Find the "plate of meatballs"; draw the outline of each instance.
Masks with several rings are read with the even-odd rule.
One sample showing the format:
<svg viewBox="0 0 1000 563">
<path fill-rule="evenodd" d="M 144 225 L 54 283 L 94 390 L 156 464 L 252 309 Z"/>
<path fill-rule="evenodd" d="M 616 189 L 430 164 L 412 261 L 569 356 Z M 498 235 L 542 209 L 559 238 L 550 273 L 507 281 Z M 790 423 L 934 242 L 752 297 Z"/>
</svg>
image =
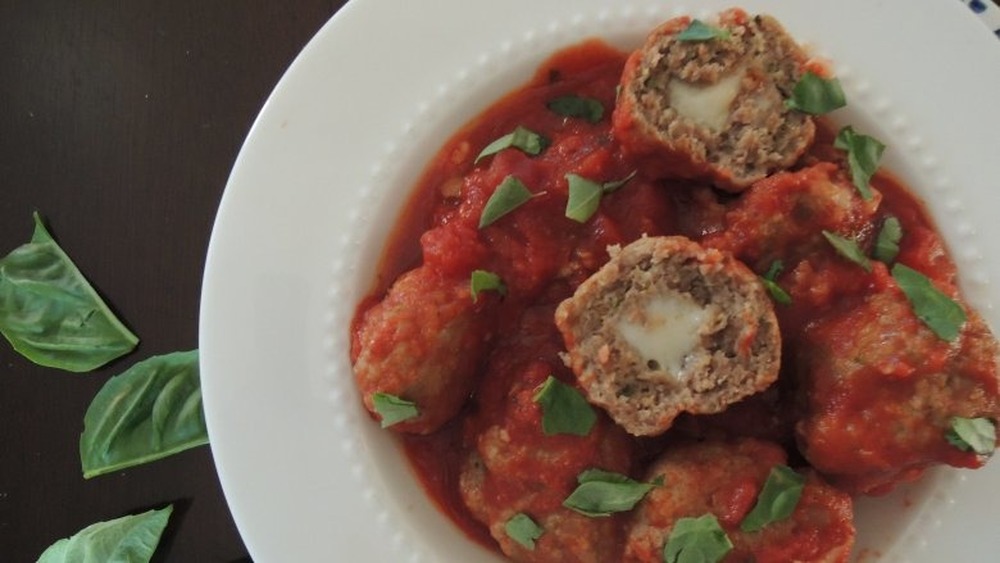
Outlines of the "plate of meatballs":
<svg viewBox="0 0 1000 563">
<path fill-rule="evenodd" d="M 1000 262 L 991 251 L 1000 164 L 990 156 L 1000 119 L 973 109 L 1000 88 L 1000 47 L 964 5 L 940 0 L 916 15 L 904 2 L 699 3 L 690 7 L 640 1 L 614 7 L 592 0 L 561 7 L 515 1 L 488 8 L 447 0 L 412 13 L 361 0 L 344 7 L 305 49 L 272 95 L 240 153 L 217 216 L 206 268 L 201 327 L 206 418 L 221 481 L 238 526 L 255 560 L 341 560 L 586 562 L 994 560 L 1000 545 L 989 519 L 1000 490 L 1000 472 L 992 462 L 1000 413 L 1000 347 L 994 334 Z M 977 65 L 947 64 L 975 56 Z"/>
</svg>

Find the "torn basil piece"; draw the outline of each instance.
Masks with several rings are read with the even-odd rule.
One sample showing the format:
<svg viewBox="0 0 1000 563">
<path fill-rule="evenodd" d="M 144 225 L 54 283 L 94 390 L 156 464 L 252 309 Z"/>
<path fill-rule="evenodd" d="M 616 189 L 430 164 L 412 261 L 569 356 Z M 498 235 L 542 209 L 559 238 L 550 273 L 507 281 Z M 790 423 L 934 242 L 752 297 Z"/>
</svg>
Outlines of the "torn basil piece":
<svg viewBox="0 0 1000 563">
<path fill-rule="evenodd" d="M 516 148 L 529 155 L 535 156 L 541 153 L 550 143 L 547 138 L 524 127 L 518 126 L 514 131 L 495 140 L 488 144 L 479 154 L 475 159 L 474 164 L 486 157 L 497 153 L 507 148 Z"/>
<path fill-rule="evenodd" d="M 506 295 L 507 289 L 505 285 L 497 274 L 484 270 L 474 270 L 471 275 L 470 280 L 470 287 L 473 303 L 477 302 L 479 293 L 486 291 L 495 291 L 502 295 Z"/>
<path fill-rule="evenodd" d="M 534 550 L 536 541 L 543 535 L 544 529 L 535 522 L 527 515 L 523 513 L 518 513 L 509 519 L 505 524 L 504 528 L 506 535 L 522 546 L 529 550 Z"/>
<path fill-rule="evenodd" d="M 886 217 L 878 234 L 876 240 L 873 250 L 873 257 L 878 260 L 884 263 L 890 263 L 895 259 L 898 254 L 900 249 L 899 244 L 903 235 L 902 227 L 898 218 L 890 215 Z"/>
<path fill-rule="evenodd" d="M 778 465 L 772 469 L 758 497 L 754 507 L 741 523 L 741 530 L 745 532 L 757 532 L 769 524 L 788 518 L 792 514 L 800 499 L 805 483 L 805 477 L 784 465 Z"/>
<path fill-rule="evenodd" d="M 663 562 L 668 563 L 718 563 L 734 548 L 732 543 L 714 515 L 710 514 L 695 518 L 682 518 L 677 520 L 663 548 Z"/>
<path fill-rule="evenodd" d="M 853 183 L 865 200 L 871 200 L 873 196 L 870 184 L 870 180 L 877 170 L 882 155 L 886 146 L 875 138 L 855 132 L 851 126 L 845 126 L 839 131 L 834 143 L 834 147 L 846 151 L 848 159 L 848 166 L 851 173 Z"/>
<path fill-rule="evenodd" d="M 372 395 L 372 400 L 375 411 L 381 417 L 381 427 L 386 428 L 407 420 L 417 417 L 419 414 L 419 410 L 415 402 L 409 401 L 388 393 L 377 392 Z"/>
<path fill-rule="evenodd" d="M 935 287 L 929 278 L 917 271 L 897 262 L 893 267 L 891 271 L 893 277 L 909 301 L 915 315 L 940 338 L 947 341 L 954 341 L 959 335 L 962 327 L 967 319 L 965 312 L 960 305 Z"/>
<path fill-rule="evenodd" d="M 601 120 L 604 114 L 604 108 L 599 100 L 592 98 L 574 95 L 567 95 L 554 98 L 545 104 L 549 110 L 564 117 L 581 118 L 591 123 L 596 123 Z"/>
<path fill-rule="evenodd" d="M 787 305 L 792 303 L 791 297 L 776 281 L 778 277 L 783 269 L 783 262 L 780 260 L 775 260 L 764 275 L 759 277 L 774 301 L 780 304 Z"/>
<path fill-rule="evenodd" d="M 688 26 L 675 37 L 677 41 L 688 42 L 700 42 L 715 39 L 728 39 L 730 36 L 730 32 L 722 28 L 709 25 L 698 19 L 693 19 Z"/>
<path fill-rule="evenodd" d="M 580 223 L 584 223 L 590 219 L 597 210 L 603 196 L 619 189 L 635 177 L 637 171 L 634 171 L 623 179 L 600 184 L 594 181 L 572 173 L 566 175 L 568 186 L 568 200 L 564 216 Z"/>
<path fill-rule="evenodd" d="M 534 196 L 522 182 L 513 176 L 507 176 L 498 186 L 485 205 L 478 225 L 480 229 L 486 227 L 530 200 Z"/>
<path fill-rule="evenodd" d="M 792 96 L 784 102 L 787 108 L 814 115 L 821 115 L 846 106 L 846 98 L 838 79 L 834 78 L 830 79 L 823 78 L 810 71 L 806 71 L 793 88 Z"/>
<path fill-rule="evenodd" d="M 860 266 L 867 272 L 872 272 L 872 266 L 870 261 L 854 240 L 843 237 L 835 233 L 823 229 L 822 234 L 833 247 L 839 255 Z"/>
<path fill-rule="evenodd" d="M 993 454 L 996 448 L 996 424 L 991 420 L 983 417 L 975 418 L 953 417 L 950 422 L 950 428 L 946 435 L 947 441 L 954 446 L 963 451 L 972 451 L 979 455 L 989 456 Z"/>
<path fill-rule="evenodd" d="M 543 411 L 542 422 L 542 428 L 545 435 L 566 434 L 581 436 L 588 435 L 596 421 L 597 416 L 593 409 L 580 392 L 573 387 L 562 382 L 550 375 L 534 396 L 534 401 L 540 405 Z"/>
<path fill-rule="evenodd" d="M 595 469 L 582 471 L 578 478 L 578 487 L 563 501 L 562 505 L 588 517 L 606 517 L 614 513 L 631 510 L 647 493 L 663 482 L 641 483 L 621 474 Z"/>
</svg>

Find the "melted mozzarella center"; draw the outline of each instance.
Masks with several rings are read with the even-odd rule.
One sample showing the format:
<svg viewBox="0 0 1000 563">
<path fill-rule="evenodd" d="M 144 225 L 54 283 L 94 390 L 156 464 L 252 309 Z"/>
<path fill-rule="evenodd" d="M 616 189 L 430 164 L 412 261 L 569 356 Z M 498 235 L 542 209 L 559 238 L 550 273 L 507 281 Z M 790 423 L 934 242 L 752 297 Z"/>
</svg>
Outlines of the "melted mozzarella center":
<svg viewBox="0 0 1000 563">
<path fill-rule="evenodd" d="M 677 111 L 679 115 L 716 130 L 723 129 L 729 117 L 729 108 L 739 92 L 741 82 L 745 74 L 745 69 L 740 68 L 711 85 L 698 85 L 675 79 L 670 81 L 667 86 L 670 103 L 671 107 Z"/>
<path fill-rule="evenodd" d="M 708 311 L 686 295 L 670 292 L 655 297 L 645 302 L 642 308 L 618 319 L 617 330 L 624 340 L 636 350 L 653 372 L 665 372 L 667 376 L 678 379 L 682 379 L 685 358 L 700 345 L 702 329 L 710 315 Z"/>
</svg>

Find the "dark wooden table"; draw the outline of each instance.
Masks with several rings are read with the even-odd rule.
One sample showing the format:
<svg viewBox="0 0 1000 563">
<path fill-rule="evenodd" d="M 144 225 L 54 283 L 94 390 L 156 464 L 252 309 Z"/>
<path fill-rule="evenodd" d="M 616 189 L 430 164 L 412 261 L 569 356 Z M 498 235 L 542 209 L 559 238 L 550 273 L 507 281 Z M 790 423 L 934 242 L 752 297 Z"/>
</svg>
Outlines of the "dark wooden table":
<svg viewBox="0 0 1000 563">
<path fill-rule="evenodd" d="M 40 211 L 63 248 L 142 341 L 134 353 L 90 374 L 74 374 L 32 365 L 0 339 L 0 561 L 34 561 L 48 545 L 93 523 L 173 503 L 176 508 L 154 561 L 225 562 L 248 559 L 224 500 L 207 446 L 147 465 L 84 481 L 81 472 L 77 445 L 87 405 L 106 380 L 149 355 L 197 347 L 198 306 L 204 258 L 215 211 L 237 152 L 264 100 L 297 52 L 344 2 L 331 0 L 192 0 L 154 1 L 0 0 L 0 257 L 29 240 L 32 230 L 31 212 Z"/>
</svg>

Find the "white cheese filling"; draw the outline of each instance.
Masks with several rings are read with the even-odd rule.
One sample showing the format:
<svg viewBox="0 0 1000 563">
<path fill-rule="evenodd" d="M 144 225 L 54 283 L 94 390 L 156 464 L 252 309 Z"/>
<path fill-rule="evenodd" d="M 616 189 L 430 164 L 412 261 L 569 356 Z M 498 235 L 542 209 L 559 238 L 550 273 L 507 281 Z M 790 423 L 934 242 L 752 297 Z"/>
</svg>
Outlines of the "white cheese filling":
<svg viewBox="0 0 1000 563">
<path fill-rule="evenodd" d="M 690 296 L 674 292 L 658 295 L 644 302 L 641 309 L 631 311 L 617 320 L 616 327 L 620 335 L 639 354 L 650 370 L 679 381 L 685 380 L 684 366 L 685 358 L 699 346 L 706 322 L 711 318 L 710 311 L 696 303 Z"/>
<path fill-rule="evenodd" d="M 740 67 L 714 84 L 706 85 L 698 85 L 675 79 L 668 83 L 667 88 L 671 107 L 676 110 L 679 115 L 715 130 L 721 130 L 725 125 L 729 116 L 729 108 L 739 92 L 741 83 L 745 73 L 745 68 Z"/>
</svg>

